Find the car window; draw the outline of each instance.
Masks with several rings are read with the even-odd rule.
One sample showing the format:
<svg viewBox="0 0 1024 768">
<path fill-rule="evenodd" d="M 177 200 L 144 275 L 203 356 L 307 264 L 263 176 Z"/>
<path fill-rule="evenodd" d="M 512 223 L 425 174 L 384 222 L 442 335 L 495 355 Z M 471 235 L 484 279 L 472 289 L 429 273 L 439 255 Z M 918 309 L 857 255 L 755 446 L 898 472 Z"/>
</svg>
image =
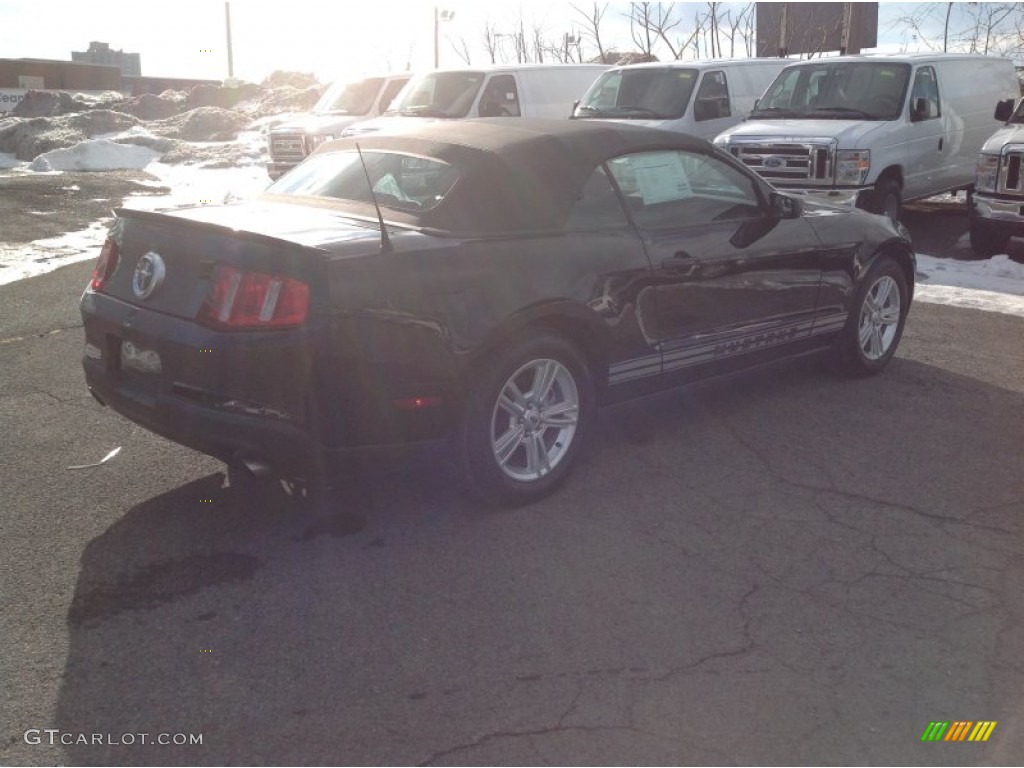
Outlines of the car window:
<svg viewBox="0 0 1024 768">
<path fill-rule="evenodd" d="M 388 109 L 395 97 L 407 83 L 408 79 L 397 79 L 390 82 L 386 85 L 378 106 L 378 110 L 381 114 Z"/>
<path fill-rule="evenodd" d="M 667 228 L 754 217 L 762 214 L 754 180 L 721 159 L 699 153 L 680 151 L 660 151 L 625 155 L 609 161 L 608 166 L 612 176 L 626 198 L 635 222 L 640 228 Z"/>
<path fill-rule="evenodd" d="M 725 71 L 708 71 L 704 75 L 698 90 L 694 105 L 694 115 L 695 121 L 700 121 L 723 118 L 731 115 L 728 86 Z"/>
<path fill-rule="evenodd" d="M 372 204 L 374 196 L 381 207 L 410 211 L 424 211 L 435 207 L 441 203 L 460 176 L 453 166 L 438 160 L 397 153 L 372 151 L 362 152 L 366 168 L 365 173 L 357 151 L 332 152 L 311 157 L 269 187 L 267 192 L 271 194 L 326 197 Z M 366 178 L 367 172 L 372 183 L 373 196 Z"/>
<path fill-rule="evenodd" d="M 483 117 L 517 117 L 521 115 L 515 76 L 506 74 L 491 77 L 484 89 L 479 106 L 479 114 Z"/>
<path fill-rule="evenodd" d="M 921 119 L 927 119 L 938 118 L 941 114 L 939 97 L 936 76 L 933 67 L 927 66 L 917 69 L 912 90 L 911 102 L 912 106 L 918 98 L 926 99 L 927 111 Z"/>
<path fill-rule="evenodd" d="M 629 225 L 628 219 L 616 192 L 603 167 L 598 167 L 587 181 L 574 204 L 566 223 L 566 229 L 590 231 L 598 229 L 621 228 Z"/>
</svg>

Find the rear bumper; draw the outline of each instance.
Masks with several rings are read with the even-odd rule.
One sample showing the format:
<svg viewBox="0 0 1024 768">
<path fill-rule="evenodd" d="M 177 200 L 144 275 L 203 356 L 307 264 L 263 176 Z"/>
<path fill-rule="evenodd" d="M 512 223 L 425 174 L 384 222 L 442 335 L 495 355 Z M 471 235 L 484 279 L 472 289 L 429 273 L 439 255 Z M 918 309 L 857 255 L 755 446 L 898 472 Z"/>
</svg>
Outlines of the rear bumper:
<svg viewBox="0 0 1024 768">
<path fill-rule="evenodd" d="M 408 372 L 371 366 L 362 359 L 330 352 L 357 346 L 327 332 L 325 323 L 279 332 L 218 332 L 187 320 L 143 309 L 112 297 L 87 291 L 81 302 L 86 348 L 83 367 L 89 391 L 103 404 L 160 436 L 233 464 L 244 458 L 266 462 L 278 474 L 304 478 L 316 471 L 336 471 L 356 457 L 387 457 L 401 452 L 403 445 L 437 439 L 448 434 L 454 393 L 441 385 L 415 385 L 423 379 Z M 145 374 L 124 364 L 122 350 L 125 342 L 160 355 L 161 371 Z M 417 395 L 438 396 L 444 407 L 404 410 L 396 407 L 395 400 Z"/>
</svg>

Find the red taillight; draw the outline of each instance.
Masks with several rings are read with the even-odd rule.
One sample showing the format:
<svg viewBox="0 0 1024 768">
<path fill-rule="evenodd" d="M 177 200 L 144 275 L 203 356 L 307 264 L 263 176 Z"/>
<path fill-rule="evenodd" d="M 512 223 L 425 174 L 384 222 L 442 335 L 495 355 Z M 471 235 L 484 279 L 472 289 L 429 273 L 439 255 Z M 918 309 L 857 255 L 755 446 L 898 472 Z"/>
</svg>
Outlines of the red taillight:
<svg viewBox="0 0 1024 768">
<path fill-rule="evenodd" d="M 112 238 L 108 237 L 103 246 L 98 260 L 94 268 L 89 285 L 89 289 L 96 292 L 102 292 L 106 283 L 117 267 L 120 256 L 118 243 Z"/>
<path fill-rule="evenodd" d="M 306 283 L 284 276 L 239 270 L 233 267 L 221 265 L 214 270 L 212 284 L 199 316 L 200 321 L 211 326 L 227 329 L 248 329 L 293 327 L 301 324 L 307 319 L 309 300 L 309 287 Z"/>
</svg>

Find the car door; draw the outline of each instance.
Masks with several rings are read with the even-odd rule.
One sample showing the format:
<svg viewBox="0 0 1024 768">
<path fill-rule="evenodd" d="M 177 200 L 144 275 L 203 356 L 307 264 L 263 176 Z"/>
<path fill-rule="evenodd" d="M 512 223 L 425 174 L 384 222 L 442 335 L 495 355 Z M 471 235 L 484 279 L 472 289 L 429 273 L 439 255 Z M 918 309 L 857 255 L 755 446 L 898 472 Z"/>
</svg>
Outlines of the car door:
<svg viewBox="0 0 1024 768">
<path fill-rule="evenodd" d="M 609 170 L 624 197 L 652 264 L 656 312 L 648 333 L 661 349 L 664 373 L 694 369 L 704 364 L 743 365 L 749 353 L 793 343 L 809 337 L 821 278 L 820 241 L 804 217 L 785 218 L 774 210 L 770 189 L 742 167 L 718 153 L 676 150 L 636 153 L 608 161 Z"/>
</svg>

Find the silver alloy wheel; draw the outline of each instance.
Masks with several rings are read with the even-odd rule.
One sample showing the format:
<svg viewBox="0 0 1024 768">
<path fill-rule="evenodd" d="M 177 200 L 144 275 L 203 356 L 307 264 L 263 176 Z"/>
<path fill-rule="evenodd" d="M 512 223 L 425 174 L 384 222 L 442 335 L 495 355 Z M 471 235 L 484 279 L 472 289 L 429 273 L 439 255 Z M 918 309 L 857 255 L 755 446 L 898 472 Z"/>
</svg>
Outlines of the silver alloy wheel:
<svg viewBox="0 0 1024 768">
<path fill-rule="evenodd" d="M 574 377 L 566 366 L 554 359 L 536 359 L 523 365 L 511 375 L 502 387 L 492 412 L 490 428 L 490 436 L 493 455 L 503 473 L 514 480 L 527 482 L 537 480 L 549 474 L 565 457 L 575 435 L 579 416 L 579 394 Z"/>
<path fill-rule="evenodd" d="M 871 287 L 866 294 L 861 308 L 859 322 L 859 341 L 861 349 L 866 358 L 873 361 L 880 359 L 888 352 L 896 336 L 900 318 L 900 292 L 896 281 L 888 275 L 882 275 Z"/>
</svg>

